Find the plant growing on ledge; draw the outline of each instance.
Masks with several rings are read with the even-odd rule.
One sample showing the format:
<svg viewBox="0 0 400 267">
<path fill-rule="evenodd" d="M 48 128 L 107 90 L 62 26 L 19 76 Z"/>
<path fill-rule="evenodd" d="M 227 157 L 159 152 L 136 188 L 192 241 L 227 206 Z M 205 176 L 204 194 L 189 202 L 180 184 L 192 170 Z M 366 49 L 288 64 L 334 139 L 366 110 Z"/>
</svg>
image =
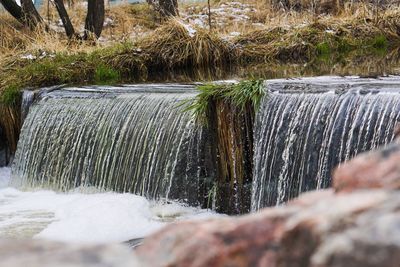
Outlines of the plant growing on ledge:
<svg viewBox="0 0 400 267">
<path fill-rule="evenodd" d="M 262 99 L 265 94 L 264 85 L 264 81 L 259 79 L 253 80 L 246 80 L 235 83 L 218 83 L 201 85 L 197 88 L 200 92 L 195 98 L 182 103 L 185 112 L 191 112 L 197 122 L 206 126 L 211 141 L 214 145 L 211 152 L 216 174 L 215 189 L 211 190 L 215 204 L 216 210 L 230 214 L 237 214 L 248 212 L 250 208 L 250 203 L 245 196 L 248 192 L 249 185 L 252 180 L 252 164 L 251 160 L 253 157 L 253 123 L 255 114 L 259 107 Z M 210 193 L 207 198 L 210 200 Z"/>
<path fill-rule="evenodd" d="M 251 80 L 244 80 L 237 83 L 221 83 L 217 84 L 215 83 L 200 85 L 197 89 L 201 92 L 193 99 L 185 101 L 180 105 L 185 107 L 184 112 L 191 112 L 198 122 L 203 124 L 207 124 L 209 105 L 212 101 L 220 100 L 234 105 L 242 111 L 244 111 L 246 105 L 251 104 L 255 111 L 257 110 L 260 104 L 261 100 L 265 93 L 264 86 L 264 81 L 260 79 L 255 79 Z"/>
</svg>

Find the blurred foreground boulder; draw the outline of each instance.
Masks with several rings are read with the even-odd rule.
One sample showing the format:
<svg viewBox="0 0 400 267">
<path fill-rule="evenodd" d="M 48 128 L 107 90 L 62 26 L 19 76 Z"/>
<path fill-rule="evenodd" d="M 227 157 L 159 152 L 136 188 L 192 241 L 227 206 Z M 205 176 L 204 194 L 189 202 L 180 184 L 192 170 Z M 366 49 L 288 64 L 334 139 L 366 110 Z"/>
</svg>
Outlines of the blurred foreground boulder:
<svg viewBox="0 0 400 267">
<path fill-rule="evenodd" d="M 400 145 L 396 143 L 392 143 L 386 147 L 376 152 L 363 154 L 353 159 L 350 164 L 346 164 L 336 169 L 334 176 L 335 177 L 333 186 L 338 193 L 342 191 L 349 192 L 361 189 L 377 188 L 386 189 L 400 189 Z"/>
<path fill-rule="evenodd" d="M 337 267 L 341 266 L 362 267 L 379 266 L 392 267 L 399 266 L 400 260 L 400 193 L 399 189 L 400 177 L 400 146 L 395 143 L 377 151 L 361 155 L 345 164 L 335 171 L 332 189 L 306 193 L 284 206 L 264 209 L 257 213 L 241 217 L 216 219 L 200 222 L 184 222 L 173 224 L 146 239 L 136 252 L 142 266 L 174 266 L 178 267 L 223 266 L 235 267 L 246 266 L 291 267 Z"/>
<path fill-rule="evenodd" d="M 4 239 L 0 241 L 0 266 L 3 267 L 137 267 L 141 267 L 137 263 L 131 251 L 126 247 L 117 245 L 97 246 L 85 246 L 74 244 L 65 244 L 41 240 L 6 240 Z"/>
</svg>

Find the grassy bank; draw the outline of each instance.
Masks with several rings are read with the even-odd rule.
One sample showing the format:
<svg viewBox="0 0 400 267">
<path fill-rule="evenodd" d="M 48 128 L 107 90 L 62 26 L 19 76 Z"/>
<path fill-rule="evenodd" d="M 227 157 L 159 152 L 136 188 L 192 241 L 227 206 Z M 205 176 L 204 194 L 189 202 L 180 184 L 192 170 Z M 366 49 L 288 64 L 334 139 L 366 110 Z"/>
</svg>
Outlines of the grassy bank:
<svg viewBox="0 0 400 267">
<path fill-rule="evenodd" d="M 228 67 L 250 67 L 256 64 L 273 65 L 279 70 L 282 64 L 298 64 L 302 70 L 306 66 L 331 65 L 339 62 L 361 60 L 371 55 L 379 55 L 383 57 L 400 45 L 400 9 L 388 9 L 381 12 L 378 17 L 367 10 L 343 13 L 336 16 L 316 16 L 306 12 L 267 13 L 266 9 L 258 7 L 246 21 L 235 22 L 231 21 L 226 22 L 227 27 L 222 27 L 215 18 L 213 30 L 197 25 L 188 24 L 192 15 L 182 15 L 182 20 L 171 20 L 160 25 L 151 9 L 146 5 L 132 5 L 112 8 L 107 11 L 107 17 L 112 19 L 112 25 L 104 29 L 104 40 L 94 44 L 68 42 L 61 33 L 45 33 L 40 31 L 29 34 L 19 27 L 7 16 L 1 16 L 0 33 L 2 37 L 0 69 L 0 84 L 1 102 L 7 105 L 16 101 L 12 98 L 22 88 L 34 88 L 59 84 L 112 84 L 136 81 L 145 81 L 153 73 L 177 73 L 181 71 L 194 71 L 204 69 L 208 71 L 219 70 Z M 79 7 L 72 17 L 73 24 L 83 23 L 84 9 Z M 234 29 L 239 31 L 233 36 L 228 33 Z M 133 33 L 137 33 L 134 38 L 129 38 Z M 52 10 L 50 17 L 56 17 Z M 192 7 L 182 7 L 187 11 Z"/>
<path fill-rule="evenodd" d="M 317 60 L 324 60 L 345 58 L 351 53 L 357 52 L 358 57 L 376 53 L 384 53 L 398 46 L 400 39 L 391 26 L 390 20 L 386 20 L 380 24 L 363 21 L 356 21 L 339 23 L 317 22 L 299 28 L 285 29 L 278 27 L 250 32 L 229 40 L 222 38 L 216 34 L 200 28 L 193 28 L 175 20 L 166 23 L 147 36 L 135 42 L 126 42 L 103 47 L 98 47 L 72 53 L 66 51 L 56 52 L 39 50 L 26 56 L 9 57 L 3 60 L 0 66 L 0 89 L 3 94 L 9 95 L 8 91 L 29 87 L 38 87 L 59 84 L 109 84 L 130 81 L 146 80 L 147 76 L 150 72 L 200 68 L 221 68 L 227 65 L 242 65 L 258 63 L 305 63 Z"/>
</svg>

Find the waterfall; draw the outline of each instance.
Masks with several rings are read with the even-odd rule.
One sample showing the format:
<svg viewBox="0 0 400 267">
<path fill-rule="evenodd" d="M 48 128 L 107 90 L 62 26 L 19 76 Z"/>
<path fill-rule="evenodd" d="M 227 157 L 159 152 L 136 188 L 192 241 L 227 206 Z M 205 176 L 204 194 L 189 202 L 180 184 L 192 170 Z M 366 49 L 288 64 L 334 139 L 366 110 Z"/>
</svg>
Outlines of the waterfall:
<svg viewBox="0 0 400 267">
<path fill-rule="evenodd" d="M 319 79 L 315 79 L 307 84 L 307 80 L 299 82 L 287 81 L 275 81 L 268 84 L 268 95 L 264 98 L 257 116 L 254 131 L 254 164 L 251 209 L 254 211 L 266 206 L 281 204 L 305 191 L 330 187 L 331 173 L 335 166 L 350 159 L 359 153 L 390 142 L 393 138 L 393 131 L 400 114 L 400 93 L 398 84 L 391 84 L 389 80 L 384 84 L 376 80 L 344 81 L 334 79 L 330 81 L 321 83 Z"/>
<path fill-rule="evenodd" d="M 218 119 L 226 122 L 232 119 L 236 124 L 230 129 L 221 127 L 231 124 L 226 123 L 204 128 L 197 124 L 188 112 L 183 112 L 182 101 L 194 98 L 197 93 L 191 85 L 144 85 L 113 87 L 48 88 L 39 92 L 32 105 L 32 95 L 24 93 L 22 114 L 29 110 L 23 126 L 13 166 L 13 182 L 15 186 L 47 188 L 65 191 L 82 186 L 138 194 L 151 198 L 179 199 L 193 205 L 206 205 L 213 202 L 211 188 L 218 197 L 219 211 L 234 213 L 248 211 L 251 194 L 251 210 L 255 211 L 265 206 L 278 205 L 306 191 L 330 187 L 332 171 L 337 165 L 350 159 L 357 154 L 390 142 L 393 138 L 395 126 L 400 117 L 400 98 L 399 81 L 388 78 L 382 79 L 322 78 L 291 80 L 273 80 L 266 82 L 267 94 L 262 100 L 253 125 L 253 118 L 247 126 L 240 117 L 232 117 L 236 111 L 218 107 L 219 111 L 225 111 Z M 238 162 L 245 164 L 247 159 L 250 167 L 241 169 L 242 187 L 251 190 L 237 190 L 238 172 L 229 169 Z M 237 145 L 250 137 L 252 142 L 248 147 Z M 247 203 L 240 212 L 237 203 Z M 221 134 L 219 139 L 214 138 L 219 131 L 226 134 Z M 254 151 L 252 163 L 251 158 L 249 151 Z M 232 171 L 232 177 L 227 175 L 228 171 Z M 240 159 L 236 155 L 247 155 Z"/>
<path fill-rule="evenodd" d="M 193 86 L 173 85 L 142 85 L 116 88 L 70 88 L 58 90 L 45 94 L 31 106 L 23 126 L 13 166 L 13 180 L 16 185 L 26 187 L 41 187 L 66 191 L 81 186 L 92 186 L 103 189 L 140 194 L 150 198 L 184 199 L 191 204 L 199 204 L 202 200 L 201 192 L 202 180 L 207 174 L 204 164 L 203 152 L 205 136 L 201 128 L 196 125 L 190 115 L 182 111 L 178 104 L 183 100 L 195 97 L 195 92 Z"/>
</svg>

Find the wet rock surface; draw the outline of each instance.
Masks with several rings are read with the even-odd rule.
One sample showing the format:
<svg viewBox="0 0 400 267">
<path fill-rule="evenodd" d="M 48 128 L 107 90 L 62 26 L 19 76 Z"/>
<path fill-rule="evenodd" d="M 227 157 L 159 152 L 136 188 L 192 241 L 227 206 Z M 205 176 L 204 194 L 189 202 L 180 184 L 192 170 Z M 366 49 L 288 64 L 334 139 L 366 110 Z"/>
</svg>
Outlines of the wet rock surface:
<svg viewBox="0 0 400 267">
<path fill-rule="evenodd" d="M 5 137 L 4 137 L 2 128 L 0 126 L 0 167 L 3 167 L 7 165 L 7 150 Z"/>
<path fill-rule="evenodd" d="M 397 190 L 400 179 L 400 168 L 395 164 L 399 162 L 400 153 L 399 144 L 392 144 L 387 147 L 375 152 L 364 154 L 343 165 L 335 172 L 333 189 L 312 192 L 305 194 L 283 206 L 262 210 L 258 213 L 242 217 L 217 219 L 201 222 L 187 222 L 171 225 L 146 239 L 136 252 L 142 266 L 252 266 L 303 267 L 376 266 L 395 267 L 400 261 L 400 191 Z"/>
<path fill-rule="evenodd" d="M 100 267 L 134 267 L 139 266 L 131 252 L 128 248 L 116 245 L 104 246 L 85 246 L 73 244 L 68 245 L 64 244 L 40 240 L 0 240 L 0 266 L 11 267 Z"/>
<path fill-rule="evenodd" d="M 0 147 L 0 167 L 2 167 L 6 166 L 6 151 L 5 149 Z"/>
</svg>

